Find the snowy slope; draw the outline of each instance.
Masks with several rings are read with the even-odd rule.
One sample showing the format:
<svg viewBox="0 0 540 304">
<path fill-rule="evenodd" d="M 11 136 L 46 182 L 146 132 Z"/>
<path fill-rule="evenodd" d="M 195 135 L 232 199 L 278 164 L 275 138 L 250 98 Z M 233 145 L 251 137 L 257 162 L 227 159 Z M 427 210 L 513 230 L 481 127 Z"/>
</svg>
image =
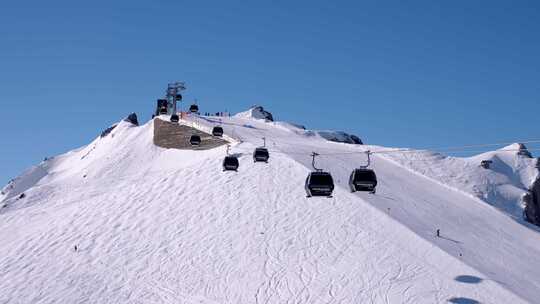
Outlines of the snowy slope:
<svg viewBox="0 0 540 304">
<path fill-rule="evenodd" d="M 519 144 L 513 144 L 498 150 L 484 153 L 468 158 L 451 157 L 428 151 L 408 151 L 404 153 L 384 153 L 385 157 L 432 179 L 484 201 L 492 205 L 511 216 L 518 221 L 524 222 L 523 215 L 523 206 L 521 200 L 522 195 L 527 191 L 539 174 L 536 164 L 537 159 L 520 156 L 517 151 L 521 148 Z M 479 168 L 482 160 L 493 161 L 489 169 Z"/>
<path fill-rule="evenodd" d="M 234 117 L 239 118 L 244 118 L 261 120 L 266 121 L 273 121 L 273 115 L 269 112 L 265 110 L 262 106 L 254 106 L 245 111 L 235 114 Z"/>
<path fill-rule="evenodd" d="M 248 120 L 264 121 L 286 129 L 293 130 L 297 133 L 306 135 L 307 136 L 317 136 L 333 142 L 339 142 L 353 144 L 363 144 L 362 140 L 358 136 L 347 133 L 343 131 L 325 130 L 308 130 L 302 125 L 279 121 L 274 121 L 272 114 L 260 106 L 254 106 L 246 111 L 235 114 L 233 118 Z"/>
<path fill-rule="evenodd" d="M 294 126 L 240 117 L 220 118 L 227 135 L 237 140 L 231 151 L 242 154 L 238 173 L 220 171 L 225 147 L 204 151 L 165 150 L 152 145 L 153 122 L 137 127 L 123 121 L 106 137 L 97 139 L 87 146 L 39 164 L 39 173 L 29 173 L 17 179 L 1 201 L 6 206 L 0 210 L 0 302 L 15 303 L 387 303 L 531 303 L 540 295 L 540 235 L 487 204 L 412 171 L 382 156 L 375 157 L 373 164 L 381 182 L 377 195 L 351 194 L 345 186 L 349 170 L 364 163 L 363 155 L 347 153 L 375 146 L 359 146 L 329 142 L 318 136 L 310 136 Z M 309 169 L 311 151 L 325 153 L 348 152 L 343 154 L 321 157 L 320 166 L 330 169 L 339 185 L 332 198 L 305 198 L 303 183 Z M 250 154 L 264 136 L 272 153 L 269 164 L 253 163 Z M 186 123 L 208 131 L 218 118 L 191 118 Z M 434 227 L 440 227 L 444 238 L 433 238 Z M 26 196 L 19 199 L 22 190 Z"/>
<path fill-rule="evenodd" d="M 450 254 L 481 271 L 487 276 L 510 286 L 521 294 L 526 293 L 534 300 L 540 289 L 540 270 L 534 266 L 539 264 L 540 238 L 537 227 L 516 221 L 498 210 L 457 188 L 421 174 L 417 171 L 400 165 L 386 154 L 376 154 L 372 160 L 372 167 L 376 170 L 380 184 L 377 196 L 366 195 L 362 193 L 356 195 L 380 210 L 386 212 L 420 236 L 435 244 Z M 361 152 L 366 150 L 377 151 L 390 149 L 376 146 L 359 146 L 328 142 L 321 138 L 286 128 L 274 129 L 271 123 L 249 122 L 240 118 L 222 122 L 223 127 L 230 132 L 241 133 L 244 141 L 261 142 L 257 139 L 272 131 L 272 139 L 267 141 L 270 148 L 288 155 L 307 167 L 311 167 L 311 158 L 309 154 L 313 151 L 323 154 L 337 154 L 326 156 L 322 155 L 318 162 L 319 166 L 328 170 L 333 174 L 335 179 L 343 188 L 347 188 L 348 177 L 352 168 L 366 164 L 366 157 Z M 436 228 L 441 229 L 444 239 L 433 238 Z M 410 157 L 405 153 L 398 153 L 404 158 Z M 484 170 L 475 166 L 480 173 Z M 251 128 L 243 128 L 248 123 Z M 210 119 L 197 119 L 206 122 Z M 532 169 L 526 167 L 527 172 Z"/>
</svg>

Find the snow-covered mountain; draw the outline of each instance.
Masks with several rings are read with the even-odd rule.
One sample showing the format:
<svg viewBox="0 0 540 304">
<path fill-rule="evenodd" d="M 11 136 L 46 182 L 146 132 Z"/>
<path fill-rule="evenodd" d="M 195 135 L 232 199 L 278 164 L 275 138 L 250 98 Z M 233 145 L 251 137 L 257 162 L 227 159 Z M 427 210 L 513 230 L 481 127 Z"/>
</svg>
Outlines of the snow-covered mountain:
<svg viewBox="0 0 540 304">
<path fill-rule="evenodd" d="M 347 133 L 343 131 L 323 130 L 307 130 L 304 126 L 297 124 L 285 122 L 277 121 L 273 124 L 280 126 L 302 133 L 307 136 L 318 136 L 326 139 L 330 141 L 346 143 L 353 144 L 363 144 L 362 140 L 358 136 Z M 238 113 L 233 117 L 243 119 L 249 119 L 262 120 L 266 122 L 274 122 L 273 114 L 267 111 L 261 106 L 254 106 L 246 111 Z"/>
<path fill-rule="evenodd" d="M 265 110 L 262 106 L 253 106 L 246 111 L 238 113 L 233 117 L 240 118 L 248 118 L 262 120 L 269 122 L 267 121 L 274 121 L 273 115 L 269 112 Z"/>
<path fill-rule="evenodd" d="M 495 151 L 488 152 L 467 158 L 452 157 L 429 151 L 404 151 L 404 153 L 386 153 L 385 157 L 394 161 L 399 164 L 450 188 L 458 190 L 488 203 L 513 217 L 518 221 L 524 221 L 523 214 L 524 207 L 522 197 L 538 177 L 540 171 L 535 167 L 537 160 L 520 153 L 521 145 L 516 143 Z M 482 160 L 490 162 L 490 168 L 486 169 L 481 167 Z"/>
<path fill-rule="evenodd" d="M 4 187 L 0 201 L 0 303 L 535 303 L 540 296 L 540 230 L 522 220 L 520 198 L 538 174 L 534 160 L 517 154 L 514 146 L 469 158 L 450 157 L 427 151 L 405 151 L 371 145 L 356 145 L 329 141 L 317 133 L 292 124 L 259 117 L 250 112 L 230 117 L 190 117 L 179 122 L 206 132 L 219 123 L 231 145 L 231 152 L 240 156 L 239 172 L 222 172 L 221 163 L 226 151 L 225 146 L 201 151 L 159 148 L 153 144 L 154 120 L 139 126 L 123 119 L 106 135 L 98 137 L 87 146 L 46 160 L 27 171 Z M 304 180 L 311 168 L 311 152 L 321 153 L 316 164 L 332 173 L 337 186 L 332 198 L 305 198 Z M 351 170 L 366 163 L 365 150 L 382 151 L 372 155 L 371 164 L 379 179 L 377 194 L 349 193 L 347 182 Z M 263 143 L 264 136 L 271 155 L 269 163 L 253 163 L 251 156 L 253 149 Z M 480 168 L 479 162 L 486 159 L 493 160 L 491 169 Z M 434 236 L 438 228 L 442 237 Z"/>
</svg>

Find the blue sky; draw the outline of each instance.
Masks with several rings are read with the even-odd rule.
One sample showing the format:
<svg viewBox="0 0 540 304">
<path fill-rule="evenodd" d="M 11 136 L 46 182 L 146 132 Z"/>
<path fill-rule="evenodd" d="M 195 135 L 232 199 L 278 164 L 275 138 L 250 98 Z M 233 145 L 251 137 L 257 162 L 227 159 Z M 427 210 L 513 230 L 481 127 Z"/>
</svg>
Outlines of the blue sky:
<svg viewBox="0 0 540 304">
<path fill-rule="evenodd" d="M 437 147 L 539 138 L 540 88 L 540 1 L 377 1 L 275 1 L 263 3 L 251 1 L 2 1 L 0 6 L 0 128 L 2 135 L 0 154 L 0 184 L 46 157 L 89 143 L 104 128 L 135 111 L 144 122 L 149 119 L 157 97 L 161 96 L 168 82 L 181 79 L 187 83 L 186 100 L 198 99 L 202 111 L 241 111 L 254 104 L 264 105 L 277 119 L 300 123 L 315 129 L 337 129 L 355 133 L 369 143 L 400 147 Z"/>
</svg>

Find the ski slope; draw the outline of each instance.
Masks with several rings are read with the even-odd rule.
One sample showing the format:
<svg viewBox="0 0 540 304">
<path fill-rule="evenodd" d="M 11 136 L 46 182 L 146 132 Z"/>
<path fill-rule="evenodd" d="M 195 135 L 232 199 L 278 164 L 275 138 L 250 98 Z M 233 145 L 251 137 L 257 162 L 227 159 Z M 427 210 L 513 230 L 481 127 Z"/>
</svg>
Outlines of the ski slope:
<svg viewBox="0 0 540 304">
<path fill-rule="evenodd" d="M 384 155 L 401 165 L 454 189 L 458 189 L 472 197 L 485 201 L 511 216 L 519 222 L 524 223 L 523 214 L 524 207 L 521 197 L 538 177 L 539 171 L 536 167 L 537 159 L 519 156 L 517 152 L 521 148 L 519 144 L 512 144 L 501 149 L 484 153 L 467 158 L 451 157 L 429 151 L 406 151 L 406 153 L 388 153 Z M 480 169 L 480 164 L 484 159 L 492 162 L 490 169 Z"/>
<path fill-rule="evenodd" d="M 376 146 L 358 146 L 329 142 L 314 133 L 306 132 L 289 123 L 263 121 L 243 115 L 229 118 L 193 117 L 181 122 L 207 131 L 219 120 L 240 159 L 239 172 L 222 172 L 221 165 L 225 147 L 204 151 L 168 150 L 152 145 L 153 121 L 137 127 L 123 121 L 106 137 L 98 138 L 87 146 L 48 160 L 29 170 L 3 190 L 0 213 L 0 303 L 14 303 L 534 303 L 540 294 L 540 233 L 486 203 L 402 165 L 386 156 L 375 156 L 372 163 L 380 182 L 377 194 L 350 193 L 346 185 L 350 170 L 365 163 L 364 155 L 353 152 Z M 332 172 L 338 185 L 332 198 L 306 198 L 303 183 L 311 167 L 311 151 L 342 154 L 321 156 L 318 165 Z M 265 136 L 271 154 L 269 164 L 253 163 L 251 153 Z M 441 228 L 442 239 L 433 237 L 436 228 Z"/>
</svg>

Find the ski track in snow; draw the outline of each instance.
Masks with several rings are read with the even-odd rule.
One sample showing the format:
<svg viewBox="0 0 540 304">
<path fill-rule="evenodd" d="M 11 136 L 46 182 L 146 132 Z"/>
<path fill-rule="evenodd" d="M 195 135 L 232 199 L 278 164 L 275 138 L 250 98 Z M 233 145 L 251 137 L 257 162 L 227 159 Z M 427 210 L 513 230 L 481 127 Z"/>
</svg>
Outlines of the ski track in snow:
<svg viewBox="0 0 540 304">
<path fill-rule="evenodd" d="M 322 168 L 330 168 L 338 185 L 332 198 L 306 198 L 303 185 L 310 166 L 309 151 L 346 151 L 348 147 L 301 136 L 291 131 L 256 121 L 248 122 L 257 128 L 242 128 L 248 120 L 231 118 L 224 126 L 226 134 L 240 136 L 243 142 L 234 146 L 232 152 L 241 152 L 239 172 L 221 172 L 224 147 L 199 152 L 164 150 L 151 145 L 152 123 L 134 129 L 121 122 L 110 136 L 97 140 L 86 149 L 61 157 L 53 174 L 29 189 L 25 200 L 9 202 L 0 215 L 0 303 L 365 303 L 443 303 L 453 298 L 469 299 L 483 303 L 526 303 L 539 295 L 538 271 L 540 244 L 537 233 L 517 223 L 501 213 L 466 196 L 446 188 L 381 158 L 376 158 L 373 163 L 381 181 L 377 194 L 350 193 L 345 185 L 351 169 L 362 164 L 362 156 L 321 157 L 318 163 Z M 263 135 L 268 138 L 269 148 L 298 153 L 272 153 L 268 164 L 253 162 L 250 153 Z M 459 282 L 456 278 L 464 275 L 480 278 L 477 284 Z M 450 241 L 432 237 L 437 226 Z"/>
</svg>

